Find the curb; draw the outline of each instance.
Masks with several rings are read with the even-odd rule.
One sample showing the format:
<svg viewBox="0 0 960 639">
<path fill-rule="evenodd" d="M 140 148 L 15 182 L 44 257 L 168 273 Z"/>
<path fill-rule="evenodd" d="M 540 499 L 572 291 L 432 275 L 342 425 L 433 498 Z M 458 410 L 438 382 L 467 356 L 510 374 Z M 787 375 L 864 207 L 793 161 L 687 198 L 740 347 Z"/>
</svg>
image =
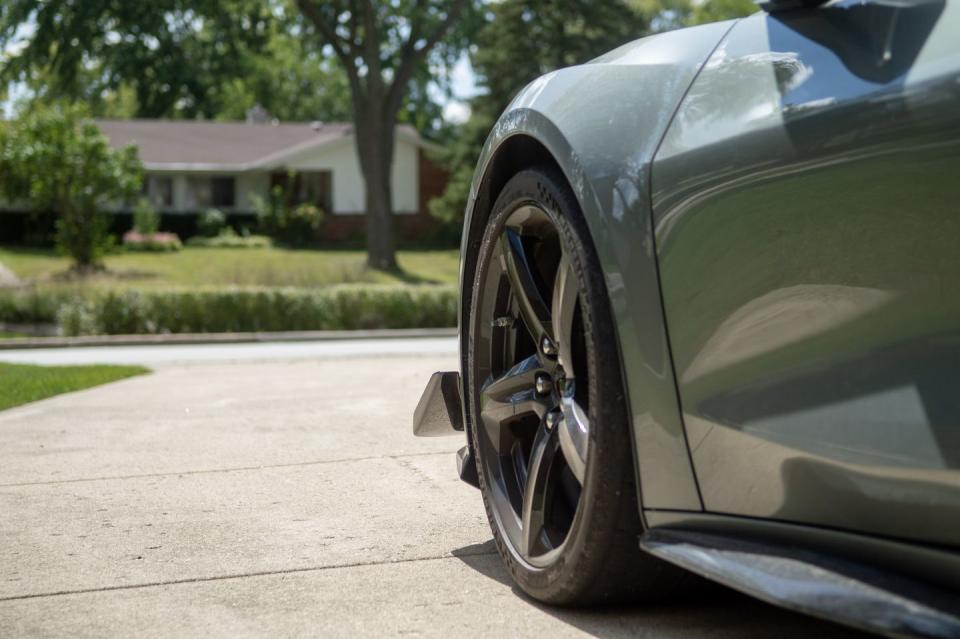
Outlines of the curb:
<svg viewBox="0 0 960 639">
<path fill-rule="evenodd" d="M 0 350 L 111 346 L 118 346 L 206 344 L 230 344 L 268 342 L 293 342 L 361 339 L 390 339 L 455 337 L 459 333 L 455 327 L 435 329 L 392 329 L 328 331 L 251 332 L 241 333 L 194 333 L 151 335 L 116 335 L 32 338 L 33 337 L 0 339 Z"/>
</svg>

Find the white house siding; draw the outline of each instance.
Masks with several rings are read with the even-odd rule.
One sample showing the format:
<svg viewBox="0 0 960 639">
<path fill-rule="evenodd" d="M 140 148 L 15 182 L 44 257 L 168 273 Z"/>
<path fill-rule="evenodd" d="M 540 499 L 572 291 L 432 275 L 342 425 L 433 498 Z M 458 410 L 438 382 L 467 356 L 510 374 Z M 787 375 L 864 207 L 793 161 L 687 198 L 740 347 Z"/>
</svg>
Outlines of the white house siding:
<svg viewBox="0 0 960 639">
<path fill-rule="evenodd" d="M 306 150 L 301 154 L 292 157 L 283 162 L 286 168 L 299 171 L 330 170 L 332 175 L 333 214 L 363 214 L 366 209 L 364 184 L 352 136 L 346 137 L 342 142 Z M 419 204 L 419 176 L 418 147 L 406 139 L 398 137 L 395 144 L 395 152 L 391 178 L 394 211 L 398 213 L 417 213 Z"/>
<path fill-rule="evenodd" d="M 255 196 L 268 197 L 272 173 L 288 170 L 303 171 L 330 171 L 332 176 L 332 191 L 333 213 L 340 215 L 357 215 L 366 212 L 364 184 L 352 136 L 344 136 L 342 140 L 308 149 L 284 158 L 278 165 L 238 172 L 202 170 L 191 171 L 182 169 L 162 170 L 146 170 L 147 175 L 163 176 L 172 178 L 173 203 L 171 207 L 157 206 L 161 212 L 192 214 L 204 208 L 196 202 L 190 187 L 190 179 L 229 176 L 235 177 L 235 206 L 223 209 L 225 213 L 253 213 Z M 391 179 L 394 212 L 401 214 L 415 214 L 419 212 L 419 146 L 406 137 L 397 136 Z M 128 209 L 128 205 L 109 204 L 106 209 L 116 211 Z M 22 209 L 0 201 L 0 211 Z"/>
</svg>

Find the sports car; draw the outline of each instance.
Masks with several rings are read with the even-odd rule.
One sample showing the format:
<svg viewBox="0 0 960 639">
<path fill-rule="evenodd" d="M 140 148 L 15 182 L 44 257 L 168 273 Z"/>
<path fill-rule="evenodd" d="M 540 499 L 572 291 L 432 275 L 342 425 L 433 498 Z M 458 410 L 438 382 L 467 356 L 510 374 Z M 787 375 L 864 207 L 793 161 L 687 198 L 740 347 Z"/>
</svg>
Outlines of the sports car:
<svg viewBox="0 0 960 639">
<path fill-rule="evenodd" d="M 519 92 L 491 131 L 476 170 L 466 211 L 461 252 L 459 340 L 461 369 L 434 374 L 413 417 L 416 435 L 464 432 L 467 442 L 457 455 L 460 477 L 479 488 L 499 554 L 519 588 L 542 602 L 571 605 L 678 598 L 695 587 L 695 573 L 780 605 L 891 636 L 960 637 L 960 249 L 960 3 L 952 0 L 769 0 L 752 17 L 673 31 L 637 40 L 588 63 L 546 74 Z"/>
</svg>

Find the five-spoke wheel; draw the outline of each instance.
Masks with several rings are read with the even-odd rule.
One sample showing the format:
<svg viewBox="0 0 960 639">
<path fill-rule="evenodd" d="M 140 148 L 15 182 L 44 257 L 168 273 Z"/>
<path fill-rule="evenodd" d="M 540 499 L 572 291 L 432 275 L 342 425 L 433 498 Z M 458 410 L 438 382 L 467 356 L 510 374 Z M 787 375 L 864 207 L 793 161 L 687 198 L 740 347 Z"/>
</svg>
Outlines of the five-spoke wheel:
<svg viewBox="0 0 960 639">
<path fill-rule="evenodd" d="M 488 476 L 495 485 L 494 501 L 503 527 L 519 555 L 533 566 L 548 563 L 564 543 L 579 502 L 588 455 L 590 425 L 586 405 L 586 375 L 578 279 L 561 238 L 547 212 L 533 204 L 519 207 L 508 217 L 496 243 L 483 289 L 490 294 L 481 299 L 482 316 L 490 318 L 477 352 L 476 369 L 480 386 L 480 442 Z"/>
<path fill-rule="evenodd" d="M 639 550 L 636 538 L 641 532 L 628 420 L 616 340 L 604 278 L 576 197 L 558 172 L 543 168 L 521 171 L 506 183 L 489 213 L 481 239 L 465 263 L 470 275 L 462 294 L 469 295 L 465 360 L 463 364 L 466 423 L 484 502 L 497 548 L 516 583 L 527 593 L 545 602 L 582 604 L 661 596 L 677 582 L 669 567 Z"/>
</svg>

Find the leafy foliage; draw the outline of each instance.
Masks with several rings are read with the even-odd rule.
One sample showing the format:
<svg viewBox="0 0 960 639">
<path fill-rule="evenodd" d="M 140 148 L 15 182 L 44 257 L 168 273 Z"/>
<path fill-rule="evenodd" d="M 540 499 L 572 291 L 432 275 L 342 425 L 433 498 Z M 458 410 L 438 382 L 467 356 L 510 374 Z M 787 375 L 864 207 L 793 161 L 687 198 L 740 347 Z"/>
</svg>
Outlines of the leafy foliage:
<svg viewBox="0 0 960 639">
<path fill-rule="evenodd" d="M 122 96 L 129 90 L 135 98 L 138 117 L 157 117 L 174 115 L 214 117 L 223 100 L 222 87 L 225 78 L 241 77 L 249 71 L 257 52 L 266 45 L 274 19 L 271 4 L 258 0 L 153 0 L 149 2 L 118 2 L 114 0 L 5 0 L 0 6 L 0 49 L 22 37 L 22 47 L 3 68 L 0 80 L 25 82 L 45 97 L 83 100 L 98 108 L 107 96 Z"/>
<path fill-rule="evenodd" d="M 303 246 L 309 244 L 314 238 L 325 216 L 324 211 L 312 204 L 306 203 L 292 204 L 281 186 L 275 184 L 266 199 L 254 196 L 253 205 L 257 215 L 259 229 L 267 235 L 288 246 Z"/>
<path fill-rule="evenodd" d="M 687 24 L 695 25 L 742 17 L 755 13 L 758 9 L 753 0 L 707 0 L 702 3 L 694 5 L 686 20 Z"/>
<path fill-rule="evenodd" d="M 226 215 L 218 209 L 214 208 L 210 208 L 202 212 L 197 219 L 197 230 L 200 235 L 206 237 L 214 237 L 220 234 L 226 228 L 227 222 Z"/>
<path fill-rule="evenodd" d="M 228 226 L 222 229 L 217 236 L 211 237 L 196 236 L 191 238 L 187 241 L 188 246 L 215 248 L 243 248 L 247 249 L 268 248 L 273 247 L 272 238 L 262 235 L 238 234 L 232 227 Z"/>
<path fill-rule="evenodd" d="M 27 203 L 34 211 L 54 211 L 57 215 L 56 238 L 59 248 L 73 258 L 75 270 L 83 271 L 98 267 L 105 250 L 109 247 L 108 219 L 101 209 L 107 202 L 127 202 L 139 191 L 142 177 L 140 164 L 134 146 L 111 151 L 106 139 L 92 122 L 85 119 L 83 111 L 76 107 L 33 109 L 19 119 L 0 128 L 0 194 L 9 201 Z"/>
<path fill-rule="evenodd" d="M 135 231 L 142 235 L 147 236 L 153 235 L 159 230 L 160 220 L 160 216 L 147 198 L 138 199 L 133 211 L 133 227 Z"/>
<path fill-rule="evenodd" d="M 67 335 L 96 334 L 154 334 L 163 333 L 365 329 L 450 327 L 456 325 L 457 293 L 454 287 L 444 286 L 342 285 L 317 289 L 275 288 L 257 289 L 110 291 L 87 297 L 77 297 L 61 305 L 58 315 L 61 330 Z"/>
</svg>

